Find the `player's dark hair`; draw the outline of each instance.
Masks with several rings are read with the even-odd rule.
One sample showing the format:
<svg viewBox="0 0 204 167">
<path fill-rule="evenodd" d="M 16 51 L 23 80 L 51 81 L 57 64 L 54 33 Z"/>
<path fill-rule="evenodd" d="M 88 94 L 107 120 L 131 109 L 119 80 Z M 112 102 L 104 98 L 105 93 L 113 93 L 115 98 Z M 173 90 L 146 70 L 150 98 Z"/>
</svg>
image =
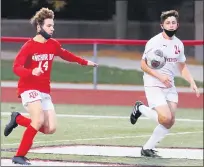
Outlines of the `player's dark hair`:
<svg viewBox="0 0 204 167">
<path fill-rule="evenodd" d="M 179 13 L 175 10 L 168 10 L 170 11 L 166 11 L 162 12 L 160 18 L 161 24 L 163 24 L 166 19 L 171 16 L 174 16 L 176 19 L 178 23 L 179 19 Z"/>
<path fill-rule="evenodd" d="M 54 12 L 51 10 L 47 8 L 41 8 L 40 10 L 36 12 L 36 14 L 31 18 L 30 23 L 36 27 L 38 25 L 42 26 L 44 24 L 44 20 L 47 19 L 54 19 Z"/>
</svg>

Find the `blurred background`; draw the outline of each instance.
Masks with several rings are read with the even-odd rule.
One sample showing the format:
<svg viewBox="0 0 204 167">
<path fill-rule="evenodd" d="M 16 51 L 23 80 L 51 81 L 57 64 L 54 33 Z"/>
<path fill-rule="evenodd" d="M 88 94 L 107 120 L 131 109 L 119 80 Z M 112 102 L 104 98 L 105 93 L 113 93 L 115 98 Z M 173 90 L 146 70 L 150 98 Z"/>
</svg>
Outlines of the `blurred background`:
<svg viewBox="0 0 204 167">
<path fill-rule="evenodd" d="M 162 11 L 173 9 L 178 10 L 180 14 L 180 29 L 177 35 L 183 40 L 203 39 L 203 4 L 202 0 L 187 0 L 173 0 L 169 1 L 157 0 L 145 0 L 141 1 L 133 0 L 122 0 L 118 1 L 114 0 L 20 0 L 16 1 L 10 0 L 2 0 L 2 36 L 13 36 L 30 37 L 35 35 L 35 29 L 29 24 L 29 20 L 35 13 L 38 10 L 42 7 L 47 7 L 53 9 L 55 12 L 55 37 L 60 38 L 87 38 L 130 39 L 142 39 L 147 40 L 159 32 L 160 32 L 160 15 Z M 194 56 L 198 60 L 203 60 L 202 51 L 197 51 L 200 53 L 196 54 L 193 46 L 186 49 L 187 56 Z M 69 49 L 79 50 L 90 49 L 90 46 L 73 46 Z M 1 49 L 11 49 L 10 44 L 9 46 L 3 45 Z M 135 47 L 125 47 L 125 49 L 135 49 Z M 12 49 L 16 49 L 16 47 L 12 47 Z"/>
<path fill-rule="evenodd" d="M 93 156 L 86 156 L 82 155 L 79 149 L 80 155 L 75 154 L 78 149 L 73 148 L 74 156 L 69 147 L 70 153 L 61 152 L 54 154 L 54 146 L 71 144 L 75 145 L 82 144 L 93 146 L 110 145 L 123 146 L 142 146 L 151 134 L 157 123 L 141 118 L 138 126 L 132 126 L 128 119 L 136 100 L 140 100 L 147 104 L 143 83 L 143 73 L 140 68 L 140 62 L 144 49 L 144 45 L 116 45 L 113 41 L 110 45 L 94 42 L 90 44 L 62 43 L 63 47 L 80 56 L 98 63 L 99 68 L 85 67 L 65 62 L 57 58 L 53 65 L 52 72 L 51 93 L 58 117 L 59 127 L 56 133 L 52 137 L 39 134 L 34 146 L 52 146 L 52 154 L 29 153 L 29 158 L 40 159 L 75 162 L 79 161 L 86 162 L 94 162 L 106 164 L 110 163 L 146 166 L 189 166 L 203 166 L 203 154 L 199 152 L 190 152 L 198 148 L 203 151 L 203 45 L 195 45 L 195 40 L 203 40 L 203 0 L 97 0 L 2 0 L 1 21 L 1 37 L 31 37 L 35 36 L 35 29 L 30 25 L 29 20 L 40 8 L 47 7 L 55 11 L 55 30 L 54 37 L 68 40 L 79 39 L 148 40 L 160 32 L 160 15 L 162 11 L 174 9 L 180 12 L 180 26 L 177 35 L 181 40 L 191 40 L 191 45 L 185 47 L 188 66 L 201 92 L 201 96 L 197 98 L 190 88 L 188 83 L 177 74 L 175 81 L 179 95 L 179 100 L 176 123 L 168 137 L 158 147 L 185 148 L 180 152 L 168 152 L 169 159 L 146 159 L 140 157 L 140 152 L 138 148 L 138 158 L 134 158 L 137 152 L 130 151 L 135 154 L 128 158 L 129 153 L 121 151 L 124 157 Z M 7 123 L 11 111 L 22 111 L 23 115 L 28 113 L 22 107 L 21 100 L 16 95 L 16 89 L 18 78 L 12 71 L 13 61 L 18 51 L 25 42 L 18 42 L 14 39 L 9 42 L 1 41 L 1 132 Z M 24 129 L 19 127 L 7 139 L 1 134 L 1 164 L 9 166 L 10 160 L 6 164 L 5 160 L 12 157 L 15 152 L 10 152 L 17 147 Z M 91 147 L 83 150 L 91 151 Z M 112 150 L 108 148 L 108 152 L 112 154 Z M 183 155 L 189 157 L 182 160 Z M 195 148 L 191 150 L 186 148 Z"/>
</svg>

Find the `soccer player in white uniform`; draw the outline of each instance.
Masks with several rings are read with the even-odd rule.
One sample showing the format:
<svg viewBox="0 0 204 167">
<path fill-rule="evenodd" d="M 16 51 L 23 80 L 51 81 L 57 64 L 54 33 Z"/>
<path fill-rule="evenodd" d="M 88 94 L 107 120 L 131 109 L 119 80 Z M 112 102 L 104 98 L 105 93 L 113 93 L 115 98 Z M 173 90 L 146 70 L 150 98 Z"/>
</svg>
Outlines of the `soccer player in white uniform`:
<svg viewBox="0 0 204 167">
<path fill-rule="evenodd" d="M 162 12 L 161 17 L 161 27 L 163 31 L 152 38 L 147 42 L 143 56 L 141 62 L 141 68 L 144 72 L 143 78 L 144 82 L 144 87 L 147 100 L 149 107 L 145 106 L 141 101 L 137 101 L 130 116 L 130 120 L 132 124 L 135 124 L 138 118 L 142 115 L 154 120 L 159 124 L 154 130 L 152 135 L 150 138 L 142 148 L 141 153 L 142 156 L 153 157 L 158 157 L 154 149 L 157 143 L 161 141 L 169 131 L 169 130 L 173 125 L 175 121 L 175 112 L 177 108 L 178 100 L 178 96 L 174 82 L 174 78 L 176 70 L 176 68 L 180 71 L 181 75 L 185 80 L 189 82 L 191 87 L 195 92 L 197 97 L 199 97 L 199 92 L 194 80 L 189 71 L 185 63 L 186 59 L 184 52 L 184 46 L 180 39 L 178 39 L 175 35 L 179 25 L 178 22 L 179 16 L 178 11 L 173 10 Z M 145 60 L 146 54 L 155 49 L 162 49 L 163 53 L 167 56 L 167 61 L 165 65 L 160 69 L 152 69 L 147 65 Z"/>
</svg>

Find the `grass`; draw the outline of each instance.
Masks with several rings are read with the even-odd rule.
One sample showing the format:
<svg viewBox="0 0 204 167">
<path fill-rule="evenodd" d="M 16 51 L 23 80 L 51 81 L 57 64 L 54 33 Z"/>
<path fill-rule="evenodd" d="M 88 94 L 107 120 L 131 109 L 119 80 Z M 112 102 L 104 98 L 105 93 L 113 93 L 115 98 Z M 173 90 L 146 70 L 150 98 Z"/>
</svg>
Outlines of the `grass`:
<svg viewBox="0 0 204 167">
<path fill-rule="evenodd" d="M 92 83 L 93 81 L 93 68 L 91 67 L 83 67 L 79 65 L 60 62 L 54 62 L 53 67 L 51 78 L 53 82 L 62 82 L 67 83 L 65 82 L 74 83 Z M 98 83 L 101 84 L 118 84 L 139 85 L 143 85 L 143 73 L 139 71 L 135 70 L 124 70 L 117 68 L 112 68 L 104 66 L 100 66 L 99 68 L 98 66 Z M 13 74 L 12 69 L 12 61 L 10 60 L 1 60 L 1 80 L 7 81 L 7 80 L 11 81 L 15 81 L 19 78 Z M 189 84 L 183 79 L 179 77 L 175 77 L 175 84 L 178 86 L 189 86 Z M 203 82 L 197 82 L 198 87 L 203 87 Z"/>
<path fill-rule="evenodd" d="M 116 119 L 83 117 L 85 118 L 69 117 L 58 117 L 58 129 L 56 133 L 52 135 L 44 135 L 40 133 L 36 136 L 35 141 L 42 143 L 35 143 L 34 146 L 77 144 L 107 145 L 138 146 L 142 146 L 147 141 L 149 137 L 140 137 L 134 138 L 134 136 L 143 135 L 150 135 L 157 124 L 153 121 L 140 119 L 136 126 L 132 126 L 129 121 L 129 115 L 131 111 L 131 107 L 106 106 L 78 105 L 57 105 L 55 106 L 57 114 L 76 115 L 87 115 L 110 116 L 123 116 L 124 118 Z M 28 157 L 31 158 L 60 160 L 79 161 L 104 162 L 115 163 L 136 164 L 140 165 L 179 166 L 203 166 L 203 160 L 175 159 L 164 159 L 160 158 L 156 159 L 146 158 L 115 157 L 97 156 L 71 155 L 47 154 L 28 153 Z M 168 136 L 159 144 L 159 147 L 180 147 L 203 148 L 203 133 L 196 133 L 192 134 L 188 134 Z M 6 145 L 4 144 L 20 143 L 21 135 L 24 132 L 25 128 L 21 127 L 17 127 L 11 134 L 9 137 L 5 138 L 2 133 L 9 117 L 1 115 L 1 149 L 10 148 L 17 148 L 17 145 Z M 177 121 L 171 130 L 171 133 L 184 132 L 190 132 L 203 131 L 203 122 L 193 122 Z M 198 109 L 178 109 L 176 118 L 189 119 L 199 119 L 203 118 L 203 111 Z M 1 108 L 1 112 L 9 112 L 15 108 L 15 110 L 22 110 L 21 104 L 13 103 L 2 103 Z M 15 152 L 1 151 L 1 157 L 12 157 Z M 123 136 L 123 138 L 112 138 L 115 136 Z M 101 138 L 107 138 L 102 140 Z M 88 139 L 90 140 L 83 140 Z"/>
</svg>

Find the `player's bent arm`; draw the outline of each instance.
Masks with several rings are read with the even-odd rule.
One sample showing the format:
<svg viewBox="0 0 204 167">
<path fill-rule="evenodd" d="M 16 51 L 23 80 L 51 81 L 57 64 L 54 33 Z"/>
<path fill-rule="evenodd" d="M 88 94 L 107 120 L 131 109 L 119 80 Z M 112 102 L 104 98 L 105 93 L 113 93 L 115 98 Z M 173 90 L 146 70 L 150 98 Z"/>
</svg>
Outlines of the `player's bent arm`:
<svg viewBox="0 0 204 167">
<path fill-rule="evenodd" d="M 185 80 L 191 84 L 195 84 L 195 82 L 189 70 L 188 69 L 188 68 L 185 62 L 178 62 L 178 68 L 181 75 Z"/>
<path fill-rule="evenodd" d="M 146 63 L 147 62 L 143 59 L 142 58 L 141 62 L 140 66 L 141 64 L 141 69 L 146 73 L 154 77 L 159 79 L 160 75 L 159 73 L 149 67 L 148 66 Z"/>
<path fill-rule="evenodd" d="M 27 58 L 29 54 L 28 51 L 26 43 L 21 49 L 17 55 L 14 61 L 13 66 L 13 71 L 17 76 L 22 77 L 28 77 L 32 75 L 32 69 L 26 69 L 24 66 Z"/>
<path fill-rule="evenodd" d="M 158 72 L 150 68 L 147 64 L 145 60 L 146 56 L 147 53 L 150 52 L 155 48 L 157 48 L 157 46 L 155 46 L 156 41 L 155 41 L 151 39 L 151 40 L 148 41 L 145 46 L 145 50 L 143 55 L 142 58 L 140 65 L 141 65 L 141 69 L 146 73 L 154 77 L 159 79 L 160 75 Z"/>
<path fill-rule="evenodd" d="M 31 69 L 27 69 L 22 66 L 24 65 L 14 62 L 13 69 L 13 71 L 17 76 L 22 77 L 28 77 L 32 75 L 32 70 Z"/>
</svg>

